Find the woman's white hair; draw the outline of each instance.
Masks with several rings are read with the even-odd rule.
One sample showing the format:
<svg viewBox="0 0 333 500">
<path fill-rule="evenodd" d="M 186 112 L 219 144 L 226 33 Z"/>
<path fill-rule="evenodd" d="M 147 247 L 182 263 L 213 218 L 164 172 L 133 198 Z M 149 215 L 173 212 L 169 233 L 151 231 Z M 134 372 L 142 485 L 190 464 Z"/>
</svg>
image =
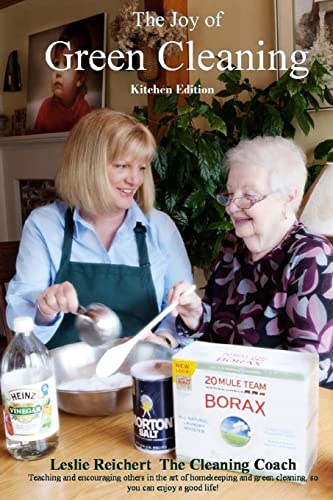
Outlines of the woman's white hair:
<svg viewBox="0 0 333 500">
<path fill-rule="evenodd" d="M 224 160 L 224 166 L 228 172 L 233 167 L 238 165 L 247 166 L 254 166 L 269 170 L 269 178 L 272 191 L 278 191 L 286 197 L 296 189 L 297 193 L 292 204 L 293 208 L 296 214 L 302 200 L 307 176 L 306 157 L 302 149 L 295 144 L 291 139 L 287 139 L 279 136 L 274 137 L 270 136 L 263 137 L 259 136 L 253 139 L 245 139 L 240 141 L 238 145 L 228 151 Z"/>
</svg>

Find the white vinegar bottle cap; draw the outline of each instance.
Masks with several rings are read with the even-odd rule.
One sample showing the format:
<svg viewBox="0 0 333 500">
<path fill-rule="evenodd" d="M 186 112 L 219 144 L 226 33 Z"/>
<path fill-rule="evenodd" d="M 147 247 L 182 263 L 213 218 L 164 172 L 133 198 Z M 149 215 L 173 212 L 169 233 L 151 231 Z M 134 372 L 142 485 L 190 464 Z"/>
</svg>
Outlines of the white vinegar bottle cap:
<svg viewBox="0 0 333 500">
<path fill-rule="evenodd" d="M 30 317 L 18 317 L 14 319 L 14 331 L 18 333 L 27 333 L 32 331 L 33 329 L 33 324 L 34 326 L 33 319 Z"/>
</svg>

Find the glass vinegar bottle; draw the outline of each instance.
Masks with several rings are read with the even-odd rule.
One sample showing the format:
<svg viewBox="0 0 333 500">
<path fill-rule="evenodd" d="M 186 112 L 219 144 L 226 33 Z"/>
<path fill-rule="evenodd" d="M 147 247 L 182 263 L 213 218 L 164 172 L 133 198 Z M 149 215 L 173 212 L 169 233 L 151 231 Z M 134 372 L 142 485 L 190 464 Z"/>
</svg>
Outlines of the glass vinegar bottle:
<svg viewBox="0 0 333 500">
<path fill-rule="evenodd" d="M 4 423 L 7 449 L 14 458 L 21 460 L 35 460 L 41 458 L 54 450 L 58 443 L 59 418 L 58 413 L 55 381 L 52 364 L 47 347 L 33 334 L 33 320 L 29 317 L 19 317 L 14 320 L 14 336 L 4 353 L 1 365 L 1 387 Z"/>
</svg>

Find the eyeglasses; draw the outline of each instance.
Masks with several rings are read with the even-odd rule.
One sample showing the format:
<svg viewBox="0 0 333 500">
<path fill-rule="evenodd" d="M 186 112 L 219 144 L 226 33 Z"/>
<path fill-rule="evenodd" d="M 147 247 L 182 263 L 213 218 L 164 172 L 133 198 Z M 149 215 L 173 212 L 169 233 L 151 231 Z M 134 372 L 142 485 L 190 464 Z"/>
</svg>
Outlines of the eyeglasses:
<svg viewBox="0 0 333 500">
<path fill-rule="evenodd" d="M 260 197 L 254 196 L 249 196 L 237 197 L 235 198 L 231 195 L 227 193 L 220 193 L 216 195 L 217 202 L 224 206 L 229 206 L 233 202 L 238 208 L 243 209 L 249 209 L 266 198 L 272 193 Z"/>
</svg>

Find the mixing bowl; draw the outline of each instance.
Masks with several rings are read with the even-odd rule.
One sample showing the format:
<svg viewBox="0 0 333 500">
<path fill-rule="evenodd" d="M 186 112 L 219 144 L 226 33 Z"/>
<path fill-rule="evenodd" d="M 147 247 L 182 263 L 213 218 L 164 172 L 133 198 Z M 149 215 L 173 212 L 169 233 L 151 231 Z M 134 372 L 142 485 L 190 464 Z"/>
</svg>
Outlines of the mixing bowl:
<svg viewBox="0 0 333 500">
<path fill-rule="evenodd" d="M 56 379 L 58 403 L 59 409 L 69 413 L 88 416 L 103 416 L 127 411 L 132 408 L 132 386 L 112 389 L 84 390 L 75 390 L 59 388 L 60 384 L 86 378 L 95 377 L 95 371 L 97 363 L 107 348 L 92 347 L 82 342 L 55 348 L 50 351 L 54 366 Z M 144 341 L 138 343 L 120 367 L 118 372 L 129 376 L 131 366 L 140 361 L 158 359 L 171 359 L 172 351 L 160 345 Z M 127 338 L 115 340 L 109 347 L 124 342 Z"/>
</svg>

